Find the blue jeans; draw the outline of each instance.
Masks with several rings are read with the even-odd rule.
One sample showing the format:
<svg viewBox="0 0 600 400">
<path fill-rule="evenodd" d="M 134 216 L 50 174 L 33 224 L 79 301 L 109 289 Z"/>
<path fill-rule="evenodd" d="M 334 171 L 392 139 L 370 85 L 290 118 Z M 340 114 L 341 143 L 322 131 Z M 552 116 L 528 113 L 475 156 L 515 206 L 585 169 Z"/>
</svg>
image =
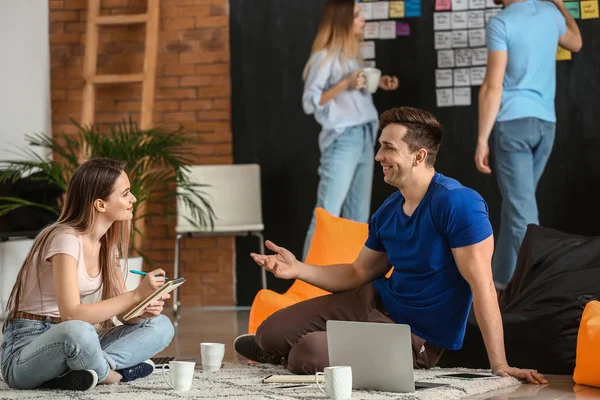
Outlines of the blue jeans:
<svg viewBox="0 0 600 400">
<path fill-rule="evenodd" d="M 370 124 L 348 128 L 341 134 L 322 152 L 318 171 L 320 178 L 318 186 L 316 207 L 323 208 L 333 215 L 359 222 L 367 222 L 369 218 L 374 164 L 374 146 Z M 315 216 L 314 211 L 306 236 L 302 259 L 305 260 L 309 250 L 315 226 Z"/>
<path fill-rule="evenodd" d="M 527 224 L 539 224 L 536 196 L 536 188 L 551 152 L 555 136 L 555 124 L 535 118 L 524 118 L 508 121 L 496 122 L 492 133 L 491 142 L 494 158 L 494 170 L 502 197 L 500 227 L 492 262 L 494 281 L 497 289 L 504 289 L 512 277 L 516 264 L 518 252 L 527 228 Z"/>
<path fill-rule="evenodd" d="M 135 325 L 125 325 L 114 327 L 100 336 L 92 325 L 86 322 L 75 320 L 54 324 L 48 322 L 25 319 L 16 319 L 6 322 L 4 334 L 4 342 L 0 350 L 0 360 L 4 379 L 10 388 L 21 389 L 32 389 L 40 387 L 43 383 L 59 376 L 70 370 L 93 370 L 97 373 L 99 382 L 105 380 L 111 369 L 116 370 L 133 366 L 151 357 L 165 348 L 171 341 L 174 335 L 174 328 L 168 317 L 160 315 Z"/>
</svg>

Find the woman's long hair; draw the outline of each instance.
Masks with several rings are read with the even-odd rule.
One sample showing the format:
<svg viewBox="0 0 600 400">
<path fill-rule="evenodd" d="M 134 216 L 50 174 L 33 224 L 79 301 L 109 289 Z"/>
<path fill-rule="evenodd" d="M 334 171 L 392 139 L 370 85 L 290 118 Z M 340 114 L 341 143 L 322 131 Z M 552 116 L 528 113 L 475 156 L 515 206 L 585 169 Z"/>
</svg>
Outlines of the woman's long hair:
<svg viewBox="0 0 600 400">
<path fill-rule="evenodd" d="M 312 46 L 311 55 L 324 49 L 328 52 L 326 59 L 333 56 L 341 57 L 345 64 L 351 59 L 361 60 L 360 45 L 360 39 L 354 31 L 354 14 L 355 0 L 328 0 L 324 8 L 317 34 Z M 306 79 L 309 67 L 309 63 L 304 67 L 303 78 Z"/>
<path fill-rule="evenodd" d="M 98 199 L 107 200 L 114 189 L 115 183 L 124 170 L 124 163 L 104 158 L 95 158 L 84 163 L 75 170 L 69 184 L 61 215 L 55 223 L 42 230 L 35 240 L 20 270 L 10 295 L 6 309 L 9 314 L 9 319 L 14 318 L 19 309 L 28 275 L 32 273 L 36 274 L 39 288 L 41 294 L 43 283 L 40 278 L 45 256 L 49 246 L 57 235 L 65 232 L 79 235 L 88 234 L 95 223 L 97 214 L 93 206 L 93 202 Z M 119 262 L 119 257 L 127 259 L 131 230 L 131 221 L 119 221 L 112 224 L 106 233 L 100 240 L 101 245 L 99 256 L 100 269 L 102 276 L 102 298 L 107 299 L 118 295 L 124 292 L 123 275 Z M 104 329 L 110 326 L 110 319 L 100 325 Z"/>
</svg>

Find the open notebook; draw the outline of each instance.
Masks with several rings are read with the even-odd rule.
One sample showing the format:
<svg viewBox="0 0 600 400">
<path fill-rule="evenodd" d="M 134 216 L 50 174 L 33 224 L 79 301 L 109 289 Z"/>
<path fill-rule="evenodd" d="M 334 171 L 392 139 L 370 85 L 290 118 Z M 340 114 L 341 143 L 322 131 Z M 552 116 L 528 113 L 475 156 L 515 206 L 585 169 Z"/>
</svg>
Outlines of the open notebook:
<svg viewBox="0 0 600 400">
<path fill-rule="evenodd" d="M 185 278 L 180 278 L 169 281 L 162 286 L 137 305 L 131 310 L 126 314 L 124 315 L 123 319 L 126 321 L 139 316 L 143 314 L 146 307 L 152 302 L 160 298 L 165 294 L 169 293 L 176 288 L 185 282 Z"/>
</svg>

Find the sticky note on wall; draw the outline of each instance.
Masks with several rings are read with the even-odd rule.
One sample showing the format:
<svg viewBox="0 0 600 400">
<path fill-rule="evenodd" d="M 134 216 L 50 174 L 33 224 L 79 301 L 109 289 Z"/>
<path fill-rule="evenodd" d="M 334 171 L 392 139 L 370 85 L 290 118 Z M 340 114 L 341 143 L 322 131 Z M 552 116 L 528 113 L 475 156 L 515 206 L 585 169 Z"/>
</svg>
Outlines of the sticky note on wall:
<svg viewBox="0 0 600 400">
<path fill-rule="evenodd" d="M 599 18 L 599 7 L 598 0 L 584 0 L 586 1 L 581 1 L 581 19 L 584 19 Z"/>
<path fill-rule="evenodd" d="M 579 19 L 580 17 L 580 6 L 579 1 L 569 1 L 564 3 L 566 8 L 567 8 L 571 15 L 574 19 Z"/>
<path fill-rule="evenodd" d="M 403 18 L 405 14 L 404 5 L 404 1 L 391 1 L 389 4 L 389 14 L 390 18 Z"/>
<path fill-rule="evenodd" d="M 558 46 L 556 58 L 559 61 L 567 60 L 571 60 L 572 58 L 572 53 L 569 51 L 560 46 Z"/>
</svg>

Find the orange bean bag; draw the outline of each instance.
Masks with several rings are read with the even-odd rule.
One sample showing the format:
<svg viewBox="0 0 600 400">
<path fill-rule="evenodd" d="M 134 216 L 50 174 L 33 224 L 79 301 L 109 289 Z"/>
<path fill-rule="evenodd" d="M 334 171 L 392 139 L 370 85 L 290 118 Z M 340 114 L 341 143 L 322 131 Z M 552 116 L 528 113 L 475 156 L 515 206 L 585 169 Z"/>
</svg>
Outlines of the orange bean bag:
<svg viewBox="0 0 600 400">
<path fill-rule="evenodd" d="M 307 255 L 306 263 L 320 266 L 343 263 L 350 263 L 354 261 L 363 247 L 368 235 L 368 224 L 360 223 L 334 216 L 322 208 L 316 208 L 316 224 L 309 251 Z M 281 309 L 301 301 L 328 294 L 328 292 L 297 279 L 283 295 L 264 288 L 258 292 L 251 307 L 249 319 L 249 333 L 255 333 L 257 328 L 268 316 Z"/>
<path fill-rule="evenodd" d="M 600 301 L 589 301 L 586 306 L 583 313 L 578 333 L 576 356 L 576 365 L 574 373 L 573 380 L 578 384 L 600 387 Z"/>
</svg>

